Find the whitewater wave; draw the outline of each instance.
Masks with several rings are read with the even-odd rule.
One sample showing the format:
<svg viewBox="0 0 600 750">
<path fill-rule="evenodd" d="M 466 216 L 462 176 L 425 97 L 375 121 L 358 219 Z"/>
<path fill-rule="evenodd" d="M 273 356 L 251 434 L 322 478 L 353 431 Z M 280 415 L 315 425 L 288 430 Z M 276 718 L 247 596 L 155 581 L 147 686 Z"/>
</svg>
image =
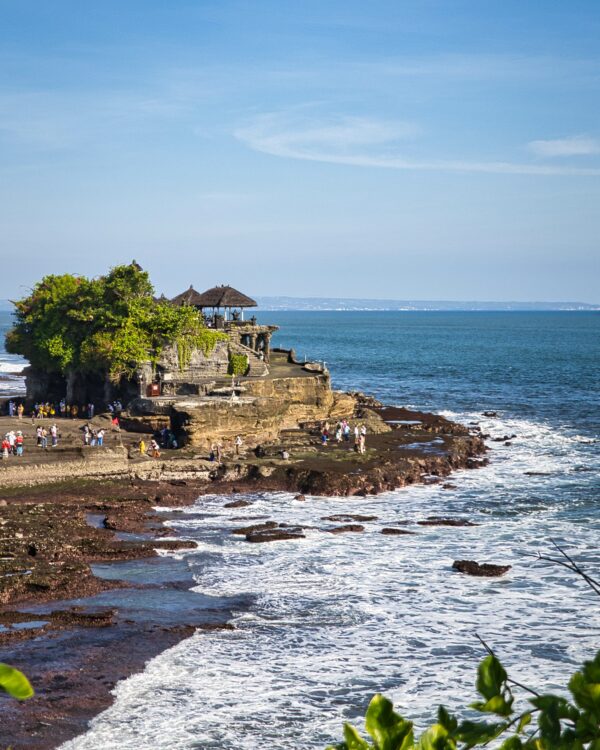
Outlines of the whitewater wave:
<svg viewBox="0 0 600 750">
<path fill-rule="evenodd" d="M 62 746 L 62 750 L 148 750 L 168 744 L 173 750 L 266 748 L 319 750 L 340 737 L 342 720 L 359 721 L 373 692 L 383 691 L 422 727 L 432 719 L 431 707 L 442 701 L 458 710 L 455 685 L 473 686 L 476 666 L 483 654 L 475 632 L 492 644 L 517 680 L 538 688 L 560 692 L 576 665 L 599 647 L 593 618 L 581 618 L 582 610 L 598 606 L 585 586 L 563 569 L 549 566 L 530 557 L 557 539 L 583 558 L 591 571 L 600 567 L 597 543 L 600 521 L 595 495 L 600 462 L 597 447 L 575 432 L 527 419 L 489 419 L 477 414 L 444 412 L 445 416 L 467 423 L 477 421 L 483 433 L 499 438 L 514 434 L 510 446 L 490 441 L 490 464 L 483 469 L 456 472 L 450 480 L 455 489 L 422 485 L 364 498 L 309 497 L 301 504 L 288 493 L 248 495 L 251 507 L 226 508 L 229 497 L 212 495 L 164 520 L 198 545 L 198 549 L 176 555 L 187 562 L 196 581 L 195 591 L 217 595 L 251 594 L 251 609 L 234 612 L 235 630 L 197 634 L 149 662 L 144 672 L 117 685 L 114 705 L 94 720 L 88 733 Z M 282 522 L 326 528 L 325 516 L 337 513 L 358 513 L 377 516 L 361 534 L 332 535 L 309 528 L 305 539 L 266 545 L 251 545 L 231 530 L 256 521 L 251 517 L 261 515 Z M 477 579 L 451 571 L 452 560 L 462 558 L 512 565 L 510 572 L 500 579 Z M 417 524 L 428 516 L 467 518 L 478 525 L 469 527 L 424 527 Z M 382 536 L 381 527 L 400 523 L 414 535 Z"/>
</svg>

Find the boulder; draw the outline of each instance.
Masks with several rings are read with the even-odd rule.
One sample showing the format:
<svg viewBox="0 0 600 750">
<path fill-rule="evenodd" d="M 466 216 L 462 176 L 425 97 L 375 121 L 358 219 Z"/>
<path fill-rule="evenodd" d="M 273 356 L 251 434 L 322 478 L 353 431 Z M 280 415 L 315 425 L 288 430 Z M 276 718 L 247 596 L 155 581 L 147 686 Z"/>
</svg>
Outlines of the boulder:
<svg viewBox="0 0 600 750">
<path fill-rule="evenodd" d="M 249 501 L 241 499 L 239 500 L 232 501 L 224 504 L 223 508 L 236 508 L 247 507 L 253 504 Z"/>
<path fill-rule="evenodd" d="M 275 529 L 279 526 L 275 521 L 268 521 L 260 524 L 256 524 L 245 527 L 236 528 L 231 530 L 231 534 L 243 535 L 247 535 Z"/>
<path fill-rule="evenodd" d="M 337 515 L 333 515 L 320 518 L 322 520 L 347 523 L 353 521 L 362 522 L 373 521 L 378 519 L 378 517 L 373 515 L 345 514 L 341 514 Z"/>
<path fill-rule="evenodd" d="M 385 535 L 410 535 L 415 533 L 407 530 L 394 527 L 385 527 L 381 529 L 381 533 Z"/>
<path fill-rule="evenodd" d="M 271 528 L 260 531 L 253 531 L 246 534 L 246 541 L 253 543 L 264 543 L 285 540 L 289 540 L 305 538 L 305 536 L 300 528 L 289 527 L 284 529 L 280 528 Z"/>
<path fill-rule="evenodd" d="M 452 568 L 462 573 L 473 576 L 482 577 L 496 577 L 501 576 L 510 570 L 512 566 L 508 565 L 499 565 L 486 563 L 480 564 L 472 560 L 458 560 L 453 562 Z"/>
<path fill-rule="evenodd" d="M 430 517 L 423 521 L 417 521 L 418 525 L 425 526 L 445 526 L 460 527 L 475 526 L 480 525 L 465 519 L 455 519 L 435 517 Z"/>
<path fill-rule="evenodd" d="M 348 533 L 356 533 L 364 531 L 364 526 L 357 524 L 348 524 L 342 526 L 334 527 L 330 529 L 325 529 L 329 533 L 335 534 Z"/>
</svg>

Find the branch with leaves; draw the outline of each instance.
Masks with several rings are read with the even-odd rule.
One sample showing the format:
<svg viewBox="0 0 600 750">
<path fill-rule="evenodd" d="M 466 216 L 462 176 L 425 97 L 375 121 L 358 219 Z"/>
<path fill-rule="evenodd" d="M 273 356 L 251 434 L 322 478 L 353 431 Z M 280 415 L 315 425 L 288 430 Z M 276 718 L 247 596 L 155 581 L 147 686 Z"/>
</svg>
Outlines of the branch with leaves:
<svg viewBox="0 0 600 750">
<path fill-rule="evenodd" d="M 482 715 L 482 720 L 460 720 L 441 705 L 438 709 L 437 720 L 416 739 L 413 723 L 394 711 L 392 702 L 380 694 L 375 695 L 367 710 L 365 724 L 368 740 L 351 724 L 344 724 L 344 741 L 326 750 L 469 750 L 476 747 L 493 747 L 499 750 L 600 750 L 600 652 L 573 674 L 568 684 L 571 699 L 552 694 L 542 694 L 509 677 L 500 661 L 489 646 L 477 636 L 488 653 L 478 667 L 476 687 L 482 699 L 469 705 L 470 709 Z M 536 558 L 566 567 L 582 577 L 594 592 L 600 596 L 600 583 L 591 577 L 556 543 L 552 542 L 561 557 L 555 558 L 538 554 Z M 519 708 L 515 706 L 517 689 L 526 693 Z"/>
</svg>

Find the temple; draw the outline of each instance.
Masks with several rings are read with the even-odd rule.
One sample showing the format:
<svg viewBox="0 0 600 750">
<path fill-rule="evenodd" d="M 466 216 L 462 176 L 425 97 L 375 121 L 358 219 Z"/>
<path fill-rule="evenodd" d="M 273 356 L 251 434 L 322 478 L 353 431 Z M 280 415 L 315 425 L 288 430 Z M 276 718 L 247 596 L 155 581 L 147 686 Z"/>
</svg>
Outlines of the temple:
<svg viewBox="0 0 600 750">
<path fill-rule="evenodd" d="M 218 286 L 199 293 L 191 286 L 187 290 L 170 300 L 172 304 L 193 306 L 201 313 L 208 328 L 221 332 L 223 336 L 210 351 L 206 352 L 199 348 L 193 350 L 183 367 L 181 354 L 175 341 L 164 349 L 158 362 L 141 363 L 138 371 L 139 397 L 207 395 L 216 387 L 225 385 L 220 380 L 233 375 L 240 379 L 264 377 L 270 373 L 271 347 L 271 337 L 278 327 L 259 324 L 255 315 L 244 320 L 244 311 L 258 305 L 254 300 L 229 286 Z"/>
</svg>

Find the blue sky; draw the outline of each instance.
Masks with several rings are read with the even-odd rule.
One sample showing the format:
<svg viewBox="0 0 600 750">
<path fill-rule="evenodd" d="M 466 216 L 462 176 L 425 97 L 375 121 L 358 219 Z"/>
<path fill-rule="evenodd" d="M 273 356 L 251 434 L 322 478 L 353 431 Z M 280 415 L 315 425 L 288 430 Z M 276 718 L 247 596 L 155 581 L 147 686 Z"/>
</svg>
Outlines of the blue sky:
<svg viewBox="0 0 600 750">
<path fill-rule="evenodd" d="M 43 274 L 68 271 L 96 276 L 109 266 L 134 258 L 150 271 L 158 290 L 172 296 L 193 283 L 199 289 L 228 282 L 249 294 L 465 300 L 573 300 L 600 302 L 600 4 L 596 2 L 422 0 L 418 2 L 299 1 L 82 0 L 0 0 L 0 255 L 0 297 L 15 297 Z"/>
</svg>

